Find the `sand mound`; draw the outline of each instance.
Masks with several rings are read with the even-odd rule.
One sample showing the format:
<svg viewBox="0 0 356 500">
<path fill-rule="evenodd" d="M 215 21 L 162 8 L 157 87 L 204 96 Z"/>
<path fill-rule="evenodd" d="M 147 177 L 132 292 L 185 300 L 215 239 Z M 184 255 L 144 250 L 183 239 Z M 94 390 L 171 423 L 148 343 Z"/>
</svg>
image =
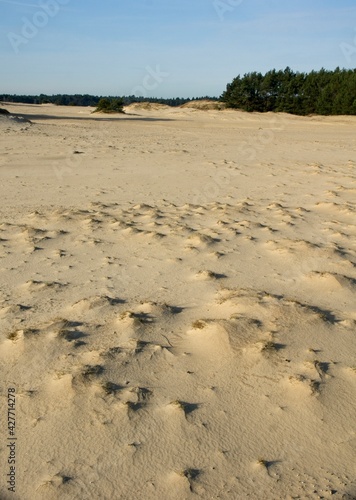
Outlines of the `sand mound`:
<svg viewBox="0 0 356 500">
<path fill-rule="evenodd" d="M 136 110 L 159 111 L 162 110 L 168 109 L 171 107 L 170 106 L 162 104 L 157 103 L 145 102 L 141 102 L 139 103 L 133 103 L 125 107 L 125 111 Z"/>
<path fill-rule="evenodd" d="M 0 107 L 0 115 L 8 115 L 10 114 L 8 110 L 5 109 Z"/>
<path fill-rule="evenodd" d="M 223 103 L 218 101 L 206 100 L 193 100 L 182 105 L 181 108 L 191 108 L 201 110 L 222 110 L 226 108 L 226 105 Z"/>
</svg>

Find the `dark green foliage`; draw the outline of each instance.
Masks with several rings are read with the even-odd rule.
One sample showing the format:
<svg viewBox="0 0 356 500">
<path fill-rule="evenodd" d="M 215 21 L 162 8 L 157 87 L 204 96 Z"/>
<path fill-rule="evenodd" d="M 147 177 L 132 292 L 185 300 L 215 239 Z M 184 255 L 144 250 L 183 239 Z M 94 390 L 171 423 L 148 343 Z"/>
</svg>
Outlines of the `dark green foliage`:
<svg viewBox="0 0 356 500">
<path fill-rule="evenodd" d="M 51 96 L 43 94 L 37 95 L 18 95 L 2 94 L 0 96 L 0 100 L 8 102 L 31 104 L 51 104 L 60 105 L 87 106 L 96 107 L 100 99 L 101 98 L 97 96 L 83 95 L 75 94 L 77 95 L 67 95 L 63 94 L 51 95 Z"/>
<path fill-rule="evenodd" d="M 123 107 L 124 103 L 122 99 L 116 98 L 101 98 L 95 110 L 95 112 L 113 113 L 122 113 L 123 111 Z"/>
<path fill-rule="evenodd" d="M 43 94 L 35 96 L 33 95 L 20 95 L 0 94 L 0 101 L 9 102 L 31 104 L 52 104 L 64 106 L 84 106 L 97 107 L 100 101 L 103 97 L 87 95 L 82 95 L 78 94 L 74 95 L 67 95 L 63 94 L 53 95 L 47 95 Z M 163 104 L 175 107 L 182 105 L 192 100 L 189 98 L 162 98 L 138 97 L 134 95 L 121 97 L 124 105 L 128 105 L 132 103 L 149 102 Z M 194 98 L 194 100 L 218 100 L 218 98 L 205 96 Z M 119 98 L 115 97 L 104 97 L 107 99 L 113 100 Z"/>
<path fill-rule="evenodd" d="M 325 115 L 356 115 L 356 70 L 347 70 L 338 68 L 334 71 L 321 70 L 317 72 L 304 73 L 294 72 L 288 67 L 283 71 L 272 70 L 264 75 L 255 72 L 236 77 L 227 87 L 220 99 L 226 103 L 228 107 L 241 109 L 247 111 L 272 112 L 285 112 L 300 115 L 316 114 Z"/>
</svg>

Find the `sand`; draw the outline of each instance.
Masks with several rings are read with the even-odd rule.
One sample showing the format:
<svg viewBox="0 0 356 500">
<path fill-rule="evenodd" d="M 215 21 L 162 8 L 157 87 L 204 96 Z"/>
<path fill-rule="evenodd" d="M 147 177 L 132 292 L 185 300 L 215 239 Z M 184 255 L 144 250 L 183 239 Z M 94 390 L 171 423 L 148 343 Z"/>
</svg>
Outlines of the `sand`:
<svg viewBox="0 0 356 500">
<path fill-rule="evenodd" d="M 91 115 L 91 108 L 4 105 L 32 122 L 0 117 L 1 171 L 0 348 L 1 391 L 0 498 L 5 500 L 100 499 L 349 499 L 356 498 L 355 464 L 356 356 L 356 226 L 355 117 L 295 117 L 282 114 L 249 114 L 237 111 L 135 106 L 126 108 L 127 115 Z M 7 409 L 9 387 L 16 391 L 16 491 L 8 491 L 9 459 Z"/>
</svg>

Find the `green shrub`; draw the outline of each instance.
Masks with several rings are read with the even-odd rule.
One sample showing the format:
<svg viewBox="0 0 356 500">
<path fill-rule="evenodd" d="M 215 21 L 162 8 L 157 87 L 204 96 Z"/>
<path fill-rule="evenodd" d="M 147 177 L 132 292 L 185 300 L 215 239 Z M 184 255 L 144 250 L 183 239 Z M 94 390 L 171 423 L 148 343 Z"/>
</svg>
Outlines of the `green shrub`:
<svg viewBox="0 0 356 500">
<path fill-rule="evenodd" d="M 94 112 L 115 113 L 124 113 L 123 109 L 124 103 L 122 99 L 120 98 L 101 98 Z"/>
</svg>

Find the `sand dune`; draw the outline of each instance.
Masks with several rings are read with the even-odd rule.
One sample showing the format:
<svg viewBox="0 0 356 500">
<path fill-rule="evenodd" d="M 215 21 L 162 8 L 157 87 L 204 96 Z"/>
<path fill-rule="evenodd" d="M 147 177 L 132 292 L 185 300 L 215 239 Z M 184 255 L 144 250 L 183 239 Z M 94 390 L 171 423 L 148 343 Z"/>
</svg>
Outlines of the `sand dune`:
<svg viewBox="0 0 356 500">
<path fill-rule="evenodd" d="M 351 499 L 355 498 L 356 294 L 356 174 L 353 159 L 355 119 L 351 117 L 298 117 L 183 108 L 134 109 L 134 113 L 108 119 L 90 114 L 91 109 L 38 106 L 6 105 L 10 112 L 21 114 L 33 124 L 10 123 L 1 117 L 2 152 L 1 156 L 0 361 L 2 380 L 1 394 L 5 408 L 8 387 L 16 387 L 17 493 L 9 494 L 4 473 L 1 478 L 1 499 L 176 499 L 205 498 L 268 499 L 317 498 Z M 8 466 L 5 439 L 0 448 L 1 463 Z"/>
</svg>

